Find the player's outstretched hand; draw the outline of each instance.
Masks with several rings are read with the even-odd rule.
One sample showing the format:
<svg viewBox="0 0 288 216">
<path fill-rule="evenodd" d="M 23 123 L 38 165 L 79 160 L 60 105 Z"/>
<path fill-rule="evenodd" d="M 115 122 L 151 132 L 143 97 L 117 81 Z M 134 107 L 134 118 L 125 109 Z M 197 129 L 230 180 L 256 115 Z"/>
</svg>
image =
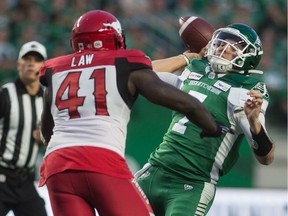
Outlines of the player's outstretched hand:
<svg viewBox="0 0 288 216">
<path fill-rule="evenodd" d="M 207 133 L 203 131 L 200 133 L 200 137 L 202 138 L 207 137 L 218 137 L 224 134 L 229 133 L 234 134 L 233 130 L 230 128 L 223 125 L 219 123 L 217 123 L 218 125 L 217 131 L 215 133 L 211 134 Z"/>
</svg>

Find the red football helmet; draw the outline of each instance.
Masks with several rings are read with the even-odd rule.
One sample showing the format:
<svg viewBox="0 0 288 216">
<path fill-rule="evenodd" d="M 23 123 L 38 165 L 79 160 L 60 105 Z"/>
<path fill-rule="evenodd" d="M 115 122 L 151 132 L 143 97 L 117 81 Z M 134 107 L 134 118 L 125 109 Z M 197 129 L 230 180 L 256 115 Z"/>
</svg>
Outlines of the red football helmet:
<svg viewBox="0 0 288 216">
<path fill-rule="evenodd" d="M 93 10 L 84 14 L 80 17 L 78 19 L 75 23 L 72 30 L 72 42 L 71 44 L 74 51 L 76 52 L 80 50 L 90 49 L 99 51 L 108 50 L 115 50 L 121 48 L 125 48 L 125 41 L 120 22 L 111 14 L 107 12 L 100 10 Z"/>
</svg>

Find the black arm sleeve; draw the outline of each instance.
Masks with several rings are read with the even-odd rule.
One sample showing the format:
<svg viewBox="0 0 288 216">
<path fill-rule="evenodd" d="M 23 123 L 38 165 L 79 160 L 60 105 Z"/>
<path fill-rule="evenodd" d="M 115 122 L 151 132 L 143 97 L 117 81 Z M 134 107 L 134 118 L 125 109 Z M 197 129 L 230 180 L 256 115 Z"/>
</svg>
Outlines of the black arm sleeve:
<svg viewBox="0 0 288 216">
<path fill-rule="evenodd" d="M 254 153 L 258 156 L 265 156 L 269 153 L 273 146 L 273 143 L 267 134 L 262 125 L 261 124 L 261 129 L 259 133 L 257 135 L 252 133 L 252 131 L 251 130 L 252 138 L 256 145 L 254 145 L 255 147 L 253 149 Z"/>
</svg>

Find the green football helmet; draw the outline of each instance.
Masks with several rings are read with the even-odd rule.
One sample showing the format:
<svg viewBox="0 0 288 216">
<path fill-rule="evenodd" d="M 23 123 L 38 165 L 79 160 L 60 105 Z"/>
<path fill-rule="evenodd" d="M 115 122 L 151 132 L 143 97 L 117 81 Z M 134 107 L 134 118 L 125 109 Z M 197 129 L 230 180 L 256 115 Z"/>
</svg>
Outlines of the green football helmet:
<svg viewBox="0 0 288 216">
<path fill-rule="evenodd" d="M 256 69 L 261 59 L 263 53 L 263 49 L 262 44 L 259 37 L 256 32 L 252 28 L 244 24 L 237 23 L 226 26 L 227 27 L 216 30 L 207 46 L 206 56 L 214 72 L 235 72 L 243 74 L 252 73 L 254 72 L 257 73 Z M 227 60 L 224 56 L 226 51 L 228 51 L 233 53 L 233 60 Z"/>
</svg>

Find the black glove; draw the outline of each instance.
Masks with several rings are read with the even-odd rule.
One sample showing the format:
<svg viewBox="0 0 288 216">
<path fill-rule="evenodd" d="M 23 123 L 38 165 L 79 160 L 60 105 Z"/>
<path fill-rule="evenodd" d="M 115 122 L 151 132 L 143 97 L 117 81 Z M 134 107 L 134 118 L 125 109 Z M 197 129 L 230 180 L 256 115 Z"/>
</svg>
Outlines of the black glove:
<svg viewBox="0 0 288 216">
<path fill-rule="evenodd" d="M 211 134 L 209 134 L 203 131 L 200 134 L 200 138 L 209 137 L 218 137 L 229 132 L 229 133 L 234 134 L 234 131 L 230 128 L 218 123 L 217 124 L 217 131 L 215 133 Z"/>
</svg>

